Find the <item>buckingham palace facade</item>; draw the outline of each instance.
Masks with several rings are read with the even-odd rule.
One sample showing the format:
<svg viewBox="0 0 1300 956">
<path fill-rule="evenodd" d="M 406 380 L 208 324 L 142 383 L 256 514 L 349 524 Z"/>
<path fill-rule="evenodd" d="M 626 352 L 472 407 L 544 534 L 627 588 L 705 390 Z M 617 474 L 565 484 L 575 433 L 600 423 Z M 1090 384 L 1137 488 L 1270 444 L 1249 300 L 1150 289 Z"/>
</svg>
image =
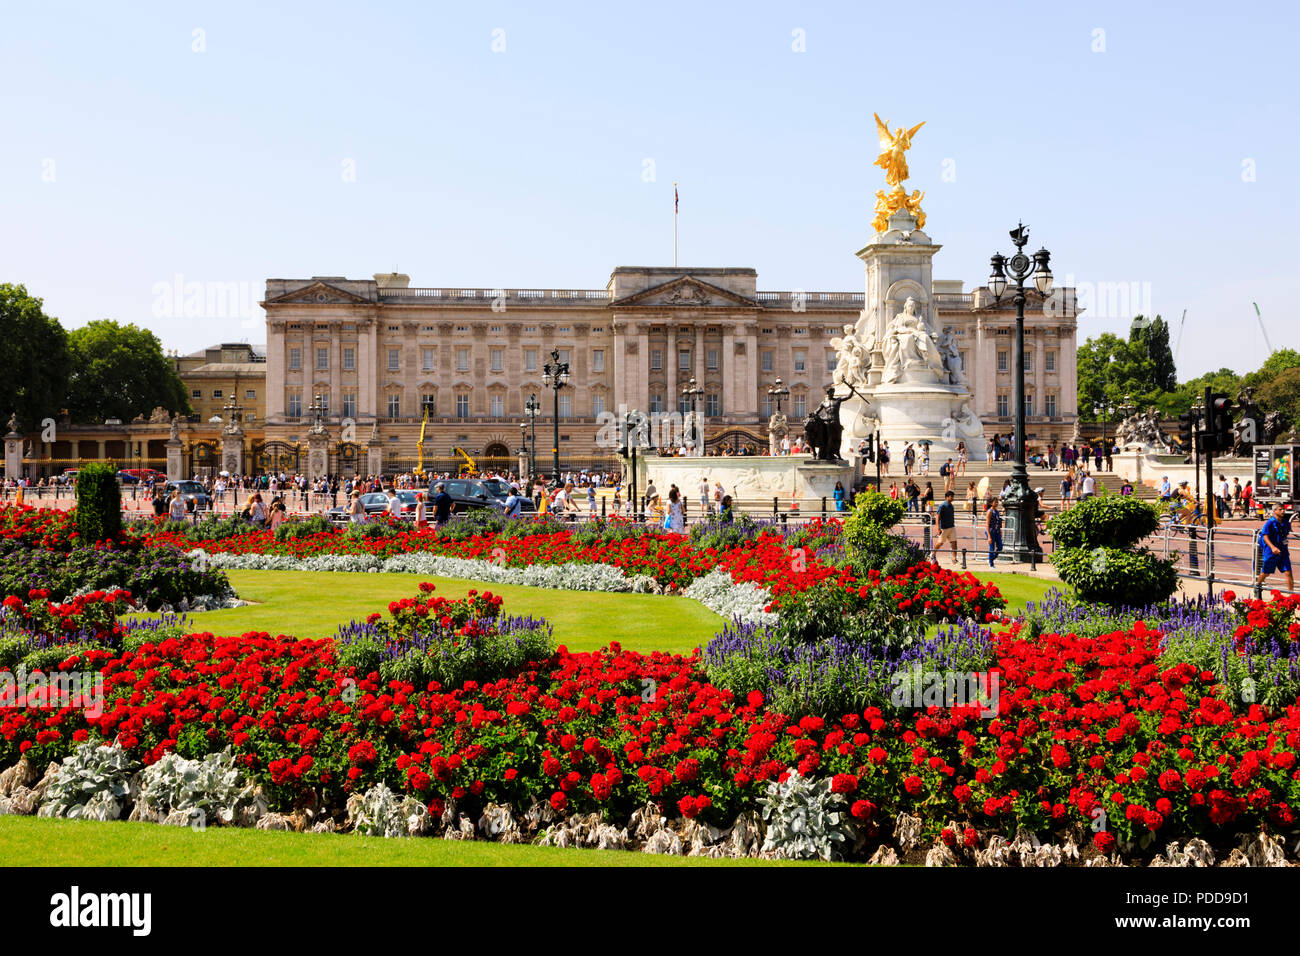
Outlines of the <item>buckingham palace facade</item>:
<svg viewBox="0 0 1300 956">
<path fill-rule="evenodd" d="M 340 443 L 382 444 L 386 471 L 409 468 L 425 412 L 429 419 L 425 457 L 447 457 L 457 445 L 473 455 L 504 459 L 517 455 L 526 399 L 535 394 L 543 406 L 537 425 L 538 462 L 549 461 L 555 393 L 542 385 L 542 369 L 556 348 L 572 375 L 558 395 L 562 458 L 609 456 L 613 451 L 596 445 L 597 419 L 622 407 L 655 413 L 688 409 L 682 391 L 692 378 L 703 391 L 698 400 L 710 448 L 719 443 L 766 445 L 765 425 L 774 408 L 767 390 L 778 377 L 791 392 L 783 409 L 795 423 L 820 401 L 837 360 L 830 341 L 860 317 L 862 292 L 758 291 L 756 270 L 745 268 L 617 267 L 602 290 L 423 288 L 397 273 L 357 280 L 331 276 L 267 280 L 264 306 L 267 315 L 265 439 L 293 444 L 304 442 L 318 401 L 327 431 Z M 1015 316 L 1009 297 L 996 304 L 986 287 L 963 293 L 960 281 L 935 281 L 931 303 L 934 328 L 951 328 L 958 340 L 977 411 L 989 435 L 1012 429 Z M 1032 297 L 1026 311 L 1026 410 L 1030 443 L 1068 440 L 1077 422 L 1076 313 L 1072 289 L 1059 291 L 1052 309 Z M 343 434 L 346 420 L 357 423 L 351 434 Z"/>
</svg>

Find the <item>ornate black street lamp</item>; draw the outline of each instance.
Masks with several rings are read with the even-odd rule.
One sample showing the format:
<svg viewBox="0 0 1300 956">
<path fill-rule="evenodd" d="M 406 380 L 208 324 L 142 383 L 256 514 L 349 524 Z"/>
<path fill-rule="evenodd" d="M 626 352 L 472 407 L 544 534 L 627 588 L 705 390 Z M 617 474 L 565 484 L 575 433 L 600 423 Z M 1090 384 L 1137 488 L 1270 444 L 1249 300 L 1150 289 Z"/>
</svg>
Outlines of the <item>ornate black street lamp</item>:
<svg viewBox="0 0 1300 956">
<path fill-rule="evenodd" d="M 1049 266 L 1050 254 L 1044 247 L 1030 257 L 1022 251 L 1029 238 L 1027 229 L 1021 222 L 1010 234 L 1017 251 L 1010 258 L 997 254 L 992 255 L 989 287 L 996 301 L 1008 290 L 1007 268 L 1014 283 L 1017 327 L 1014 356 L 1015 425 L 1015 457 L 1011 477 L 1011 485 L 1004 498 L 1009 546 L 1004 553 L 1010 561 L 1027 562 L 1041 551 L 1036 534 L 1038 500 L 1029 483 L 1026 462 L 1025 388 L 1024 377 L 1024 342 L 1025 280 L 1031 278 L 1036 289 L 1043 296 L 1050 295 L 1053 279 Z"/>
<path fill-rule="evenodd" d="M 768 394 L 774 398 L 776 402 L 776 411 L 779 415 L 781 411 L 781 403 L 783 398 L 790 396 L 790 388 L 784 387 L 781 379 L 777 378 L 773 384 L 768 388 Z"/>
<path fill-rule="evenodd" d="M 551 355 L 552 361 L 544 364 L 543 386 L 552 388 L 554 393 L 554 428 L 553 461 L 554 479 L 558 484 L 560 480 L 558 392 L 569 382 L 569 363 L 560 361 L 558 348 L 553 348 Z"/>
<path fill-rule="evenodd" d="M 531 435 L 530 456 L 530 478 L 536 477 L 536 447 L 537 443 L 535 431 L 536 420 L 541 411 L 541 405 L 535 395 L 530 395 L 524 406 L 524 414 L 529 420 Z"/>
<path fill-rule="evenodd" d="M 643 447 L 643 433 L 644 415 L 635 409 L 628 411 L 625 417 L 623 443 L 619 450 L 621 457 L 630 460 L 630 484 L 628 490 L 632 516 L 634 521 L 642 520 L 638 490 L 637 473 L 637 465 L 638 449 Z"/>
<path fill-rule="evenodd" d="M 1100 415 L 1102 420 L 1103 428 L 1102 441 L 1104 454 L 1110 453 L 1110 445 L 1107 436 L 1107 426 L 1108 416 L 1114 415 L 1116 408 L 1103 400 L 1102 402 L 1093 406 L 1094 416 Z"/>
<path fill-rule="evenodd" d="M 696 379 L 692 376 L 682 389 L 681 394 L 688 404 L 692 421 L 694 448 L 696 456 L 703 456 L 703 434 L 699 424 L 698 401 L 699 396 L 703 395 L 705 390 L 697 384 Z"/>
</svg>

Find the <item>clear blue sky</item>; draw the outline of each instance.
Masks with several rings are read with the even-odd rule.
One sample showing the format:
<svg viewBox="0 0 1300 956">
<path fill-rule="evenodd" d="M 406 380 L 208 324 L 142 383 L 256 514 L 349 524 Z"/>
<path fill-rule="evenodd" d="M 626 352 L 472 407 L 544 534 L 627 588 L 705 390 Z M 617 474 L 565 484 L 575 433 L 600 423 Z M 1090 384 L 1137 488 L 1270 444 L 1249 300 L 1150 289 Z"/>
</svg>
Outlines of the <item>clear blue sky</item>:
<svg viewBox="0 0 1300 956">
<path fill-rule="evenodd" d="M 927 232 L 942 245 L 935 277 L 983 281 L 991 252 L 1008 250 L 1007 230 L 1021 217 L 1052 254 L 1058 282 L 1134 284 L 1167 319 L 1188 312 L 1178 363 L 1182 378 L 1225 365 L 1245 372 L 1266 356 L 1250 302 L 1258 301 L 1274 345 L 1298 347 L 1300 180 L 1300 72 L 1295 43 L 1300 17 L 1288 3 L 857 4 L 749 3 L 714 4 L 308 3 L 5 4 L 1 36 L 0 281 L 24 282 L 68 328 L 104 316 L 151 326 L 167 346 L 188 351 L 219 340 L 265 341 L 261 319 L 155 317 L 159 282 L 247 283 L 255 303 L 267 277 L 363 276 L 398 268 L 422 286 L 602 288 L 614 266 L 672 264 L 672 180 L 681 181 L 681 264 L 756 267 L 761 289 L 862 290 L 861 265 L 852 254 L 869 240 L 874 191 L 882 185 L 872 111 L 896 125 L 926 121 L 911 150 L 911 187 L 926 190 Z M 1080 322 L 1080 337 L 1128 328 L 1104 303 Z"/>
</svg>

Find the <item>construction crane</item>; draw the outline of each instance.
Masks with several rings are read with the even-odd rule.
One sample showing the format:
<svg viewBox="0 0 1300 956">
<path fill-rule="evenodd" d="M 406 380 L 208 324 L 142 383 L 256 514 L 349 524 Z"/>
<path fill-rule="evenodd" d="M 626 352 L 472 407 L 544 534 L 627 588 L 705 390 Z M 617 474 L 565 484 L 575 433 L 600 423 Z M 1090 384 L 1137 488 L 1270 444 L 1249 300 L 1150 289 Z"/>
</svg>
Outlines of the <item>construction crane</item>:
<svg viewBox="0 0 1300 956">
<path fill-rule="evenodd" d="M 459 466 L 458 474 L 463 475 L 473 475 L 478 473 L 477 466 L 475 460 L 459 446 L 455 446 L 453 451 L 463 457 L 466 463 Z"/>
<path fill-rule="evenodd" d="M 1259 325 L 1268 351 L 1268 355 L 1271 356 L 1273 352 L 1273 349 L 1263 322 L 1261 313 L 1257 303 L 1252 302 L 1256 312 Z"/>
<path fill-rule="evenodd" d="M 424 452 L 425 436 L 428 423 L 428 407 L 426 406 L 424 410 L 422 425 L 418 441 L 417 440 L 418 460 L 415 474 L 419 476 L 424 476 L 424 470 L 423 466 L 424 456 Z"/>
<path fill-rule="evenodd" d="M 1181 317 L 1177 341 L 1175 345 L 1174 354 L 1175 363 L 1176 363 L 1181 346 L 1181 342 L 1183 335 L 1187 310 L 1184 309 Z"/>
</svg>

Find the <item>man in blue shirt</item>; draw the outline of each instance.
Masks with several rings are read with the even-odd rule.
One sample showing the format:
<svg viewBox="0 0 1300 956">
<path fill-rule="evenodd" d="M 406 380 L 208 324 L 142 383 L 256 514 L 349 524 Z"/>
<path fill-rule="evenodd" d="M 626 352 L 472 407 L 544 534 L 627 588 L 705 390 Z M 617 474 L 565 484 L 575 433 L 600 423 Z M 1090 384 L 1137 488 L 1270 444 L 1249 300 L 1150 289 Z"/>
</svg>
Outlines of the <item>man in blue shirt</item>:
<svg viewBox="0 0 1300 956">
<path fill-rule="evenodd" d="M 446 492 L 444 483 L 440 482 L 436 486 L 437 493 L 433 501 L 435 524 L 441 526 L 449 520 L 453 503 L 451 496 Z"/>
<path fill-rule="evenodd" d="M 1256 585 L 1262 585 L 1265 579 L 1276 570 L 1284 573 L 1288 592 L 1294 590 L 1293 576 L 1287 541 L 1290 529 L 1290 516 L 1286 515 L 1283 506 L 1279 503 L 1273 506 L 1272 515 L 1263 525 L 1258 538 L 1260 550 L 1261 570 L 1256 580 Z"/>
<path fill-rule="evenodd" d="M 958 560 L 955 522 L 954 491 L 945 491 L 943 503 L 939 505 L 937 511 L 939 534 L 933 541 L 932 558 L 935 564 L 939 564 L 939 552 L 945 543 L 950 543 L 954 566 Z"/>
</svg>

